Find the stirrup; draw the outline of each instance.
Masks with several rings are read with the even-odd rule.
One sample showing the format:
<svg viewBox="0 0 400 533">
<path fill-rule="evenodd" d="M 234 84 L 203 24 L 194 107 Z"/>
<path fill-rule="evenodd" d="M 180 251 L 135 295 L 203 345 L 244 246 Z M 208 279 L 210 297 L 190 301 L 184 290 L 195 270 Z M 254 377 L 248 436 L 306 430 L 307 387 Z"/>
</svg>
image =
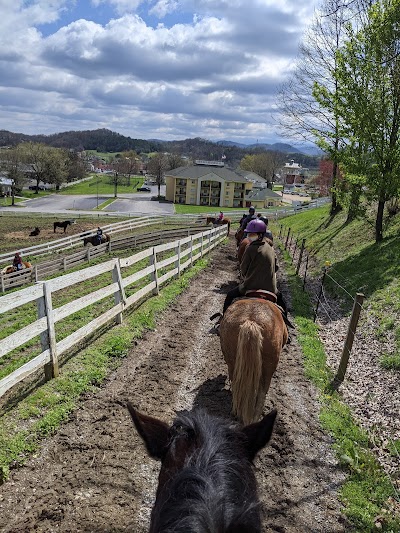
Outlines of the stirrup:
<svg viewBox="0 0 400 533">
<path fill-rule="evenodd" d="M 218 317 L 220 318 L 222 317 L 222 313 L 218 312 L 216 313 L 215 313 L 209 318 L 211 321 Z"/>
</svg>

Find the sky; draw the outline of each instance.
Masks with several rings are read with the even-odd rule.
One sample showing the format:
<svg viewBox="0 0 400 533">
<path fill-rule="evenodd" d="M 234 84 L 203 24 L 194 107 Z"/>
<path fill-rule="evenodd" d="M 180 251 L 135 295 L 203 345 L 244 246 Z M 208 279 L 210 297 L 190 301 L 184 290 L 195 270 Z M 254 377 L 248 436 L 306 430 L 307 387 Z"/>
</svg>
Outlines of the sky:
<svg viewBox="0 0 400 533">
<path fill-rule="evenodd" d="M 318 5 L 316 0 L 27 0 L 0 0 L 0 129 L 28 134 L 50 134 L 66 131 L 105 128 L 133 138 L 171 140 L 199 137 L 213 141 L 226 140 L 248 144 L 281 141 L 290 142 L 279 134 L 277 119 L 279 115 L 278 89 L 295 65 L 299 43 Z"/>
</svg>

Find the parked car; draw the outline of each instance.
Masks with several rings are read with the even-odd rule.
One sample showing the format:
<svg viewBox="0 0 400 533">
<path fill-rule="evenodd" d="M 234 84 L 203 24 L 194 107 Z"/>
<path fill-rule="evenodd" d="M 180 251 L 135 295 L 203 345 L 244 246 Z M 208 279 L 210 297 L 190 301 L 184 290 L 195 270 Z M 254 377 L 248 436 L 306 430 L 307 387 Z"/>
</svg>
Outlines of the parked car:
<svg viewBox="0 0 400 533">
<path fill-rule="evenodd" d="M 147 186 L 143 186 L 141 187 L 140 187 L 136 190 L 143 192 L 151 192 L 151 188 Z"/>
<path fill-rule="evenodd" d="M 41 191 L 45 191 L 46 189 L 46 187 L 42 186 L 37 187 L 36 185 L 32 186 L 29 186 L 29 190 L 34 190 L 34 191 L 38 190 Z"/>
</svg>

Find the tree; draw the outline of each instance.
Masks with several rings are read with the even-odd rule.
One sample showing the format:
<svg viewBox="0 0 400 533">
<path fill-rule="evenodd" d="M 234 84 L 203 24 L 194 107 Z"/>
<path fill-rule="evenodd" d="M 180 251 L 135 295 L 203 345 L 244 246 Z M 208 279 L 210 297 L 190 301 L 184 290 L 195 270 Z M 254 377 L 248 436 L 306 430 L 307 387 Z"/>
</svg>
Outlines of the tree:
<svg viewBox="0 0 400 533">
<path fill-rule="evenodd" d="M 32 177 L 36 180 L 36 193 L 38 193 L 40 182 L 56 184 L 57 189 L 66 178 L 68 174 L 68 156 L 66 150 L 55 148 L 38 143 L 23 143 L 21 147 L 25 164 L 31 172 Z"/>
<path fill-rule="evenodd" d="M 248 170 L 257 174 L 267 181 L 267 187 L 272 188 L 272 184 L 276 172 L 282 165 L 284 161 L 284 156 L 282 153 L 274 151 L 268 151 L 252 155 L 246 155 L 240 162 L 240 168 L 244 170 Z"/>
<path fill-rule="evenodd" d="M 167 157 L 169 170 L 175 169 L 179 167 L 184 166 L 184 161 L 179 153 L 168 153 Z"/>
<path fill-rule="evenodd" d="M 11 192 L 12 200 L 12 205 L 15 205 L 15 194 L 17 190 L 21 190 L 26 180 L 26 175 L 24 171 L 24 155 L 21 144 L 13 148 L 0 151 L 0 168 L 7 173 L 8 178 L 12 180 Z"/>
<path fill-rule="evenodd" d="M 365 25 L 357 31 L 348 26 L 348 39 L 337 55 L 338 61 L 337 77 L 340 82 L 340 91 L 334 94 L 316 85 L 315 93 L 321 104 L 329 111 L 335 109 L 340 117 L 340 135 L 345 141 L 341 156 L 345 170 L 354 171 L 363 176 L 367 198 L 377 201 L 378 205 L 375 223 L 375 237 L 377 242 L 383 240 L 383 218 L 385 203 L 393 197 L 399 197 L 400 191 L 400 0 L 385 0 L 373 4 L 369 10 Z"/>
<path fill-rule="evenodd" d="M 66 154 L 68 161 L 68 169 L 67 182 L 76 181 L 74 180 L 82 179 L 87 173 L 86 163 L 79 153 L 73 150 L 68 150 Z"/>
<path fill-rule="evenodd" d="M 357 25 L 363 11 L 361 3 L 367 0 L 325 0 L 318 12 L 301 47 L 297 64 L 289 79 L 282 87 L 280 93 L 280 98 L 283 114 L 280 124 L 282 133 L 287 136 L 295 139 L 315 142 L 328 154 L 333 163 L 332 167 L 331 192 L 332 199 L 331 214 L 335 213 L 342 208 L 337 200 L 337 191 L 336 186 L 339 173 L 339 153 L 342 147 L 339 132 L 339 117 L 337 109 L 333 106 L 327 109 L 315 95 L 315 83 L 333 94 L 337 94 L 340 89 L 338 73 L 337 53 L 346 37 L 345 25 L 350 20 Z"/>
<path fill-rule="evenodd" d="M 164 181 L 164 175 L 166 171 L 169 167 L 168 166 L 168 159 L 166 155 L 162 153 L 158 153 L 150 159 L 147 166 L 148 172 L 150 175 L 154 176 L 156 183 L 158 187 L 158 197 L 160 197 L 160 188 Z"/>
</svg>

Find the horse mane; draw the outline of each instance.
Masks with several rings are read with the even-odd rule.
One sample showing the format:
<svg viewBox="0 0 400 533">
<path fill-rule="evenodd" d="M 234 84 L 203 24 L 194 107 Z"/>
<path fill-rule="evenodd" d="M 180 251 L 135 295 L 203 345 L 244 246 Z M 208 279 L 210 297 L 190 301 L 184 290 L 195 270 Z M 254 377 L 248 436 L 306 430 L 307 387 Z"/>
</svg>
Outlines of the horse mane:
<svg viewBox="0 0 400 533">
<path fill-rule="evenodd" d="M 191 440 L 195 443 L 191 455 L 186 457 L 183 469 L 170 478 L 160 491 L 152 515 L 152 532 L 158 531 L 180 533 L 205 533 L 210 531 L 233 532 L 260 531 L 260 505 L 257 498 L 256 480 L 245 450 L 245 435 L 226 421 L 212 416 L 202 409 L 187 413 L 181 413 L 174 423 L 174 427 L 183 428 Z"/>
</svg>

